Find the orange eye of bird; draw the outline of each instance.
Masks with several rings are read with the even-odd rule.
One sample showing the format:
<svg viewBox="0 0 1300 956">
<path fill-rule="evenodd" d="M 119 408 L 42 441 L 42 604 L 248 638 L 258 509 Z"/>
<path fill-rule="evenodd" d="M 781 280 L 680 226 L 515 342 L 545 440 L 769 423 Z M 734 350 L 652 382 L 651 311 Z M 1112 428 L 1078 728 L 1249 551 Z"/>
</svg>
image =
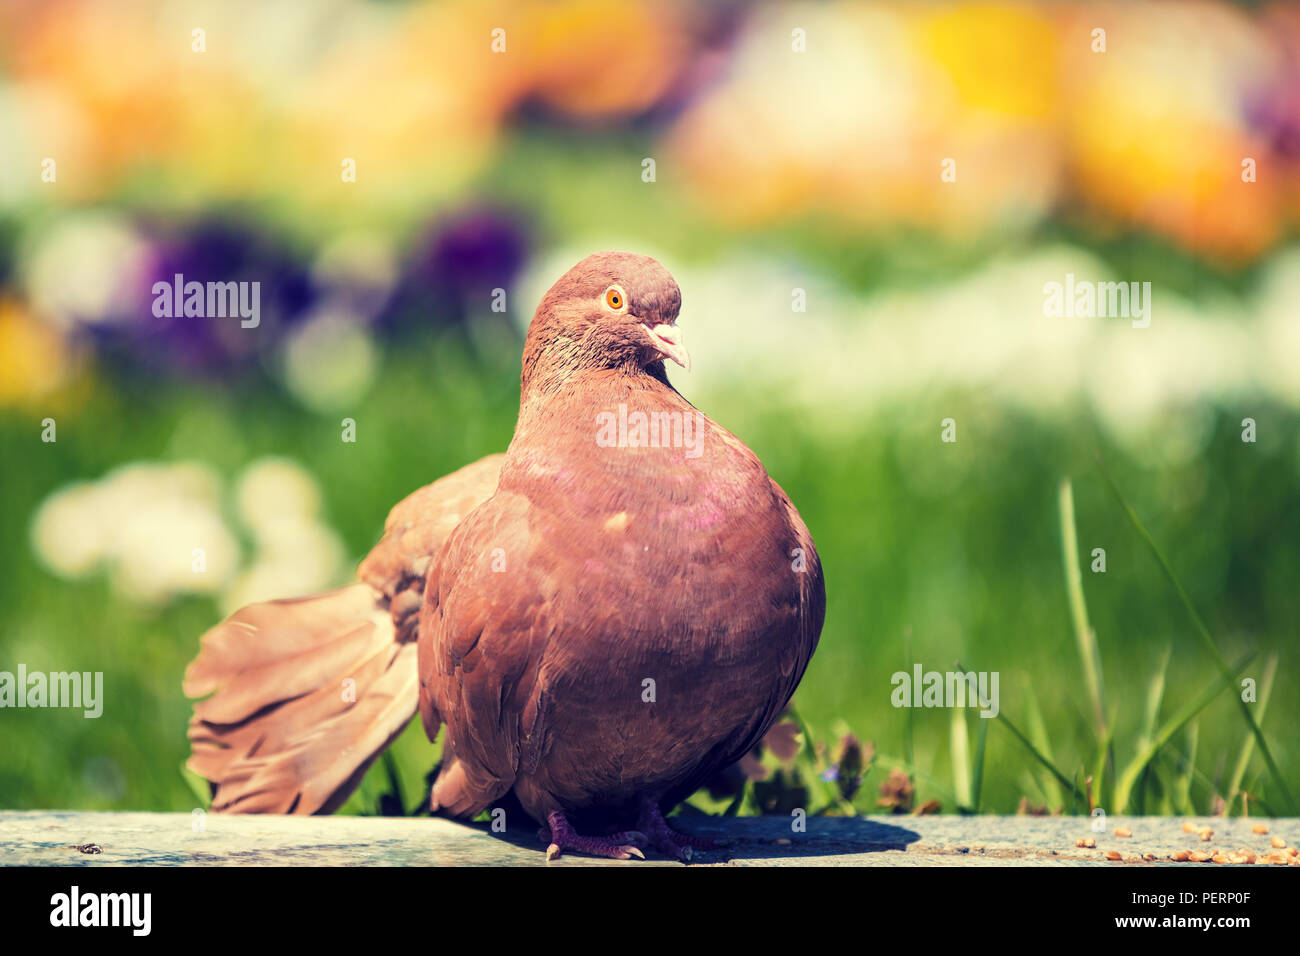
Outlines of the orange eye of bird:
<svg viewBox="0 0 1300 956">
<path fill-rule="evenodd" d="M 619 289 L 612 287 L 605 292 L 605 302 L 611 309 L 617 311 L 622 309 L 624 305 L 624 295 Z"/>
</svg>

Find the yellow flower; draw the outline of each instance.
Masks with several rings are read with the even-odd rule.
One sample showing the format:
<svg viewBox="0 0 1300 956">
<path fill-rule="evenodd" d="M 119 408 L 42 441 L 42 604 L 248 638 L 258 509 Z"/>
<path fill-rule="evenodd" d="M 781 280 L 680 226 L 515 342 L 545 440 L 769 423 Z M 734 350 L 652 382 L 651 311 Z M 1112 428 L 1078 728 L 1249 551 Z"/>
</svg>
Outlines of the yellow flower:
<svg viewBox="0 0 1300 956">
<path fill-rule="evenodd" d="M 1014 117 L 1045 118 L 1055 115 L 1059 102 L 1057 32 L 1054 24 L 1032 8 L 1019 4 L 993 3 L 924 7 L 915 28 L 920 48 L 943 70 L 962 109 L 983 110 Z"/>
<path fill-rule="evenodd" d="M 74 365 L 67 345 L 62 335 L 52 327 L 37 320 L 17 303 L 6 299 L 0 299 L 0 404 L 31 407 L 65 380 Z"/>
</svg>

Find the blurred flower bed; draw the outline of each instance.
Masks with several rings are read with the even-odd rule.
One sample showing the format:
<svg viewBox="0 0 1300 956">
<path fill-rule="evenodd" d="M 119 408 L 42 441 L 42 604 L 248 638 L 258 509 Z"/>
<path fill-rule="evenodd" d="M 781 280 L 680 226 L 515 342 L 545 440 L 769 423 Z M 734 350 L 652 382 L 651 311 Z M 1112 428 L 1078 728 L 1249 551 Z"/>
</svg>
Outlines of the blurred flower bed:
<svg viewBox="0 0 1300 956">
<path fill-rule="evenodd" d="M 374 376 L 374 338 L 390 335 L 401 316 L 460 324 L 487 310 L 491 288 L 509 288 L 537 245 L 587 249 L 594 238 L 654 245 L 717 276 L 716 249 L 761 245 L 806 284 L 820 282 L 836 307 L 811 310 L 837 327 L 865 328 L 861 313 L 895 308 L 888 289 L 926 280 L 902 307 L 939 315 L 986 299 L 949 281 L 956 270 L 1054 238 L 1061 262 L 1046 272 L 1140 273 L 1181 295 L 1200 286 L 1199 272 L 1235 291 L 1260 274 L 1274 295 L 1294 284 L 1294 256 L 1267 267 L 1300 216 L 1300 14 L 1287 3 L 1248 9 L 1213 3 L 1035 4 L 681 4 L 661 0 L 404 4 L 99 3 L 58 1 L 9 3 L 0 13 L 0 135 L 9 146 L 1 160 L 3 402 L 36 402 L 100 356 L 172 375 L 213 374 L 276 355 L 293 392 L 313 407 L 347 402 Z M 262 281 L 266 328 L 252 336 L 230 323 L 156 320 L 150 310 L 152 283 L 175 274 Z M 1294 356 L 1294 325 L 1266 319 L 1260 355 Z M 1031 300 L 1002 310 L 1029 339 L 1042 334 Z M 1284 363 L 1266 383 L 1292 392 L 1297 369 Z M 1033 262 L 1023 286 L 1036 296 L 1046 263 Z M 657 182 L 640 182 L 641 156 L 656 159 Z M 356 160 L 357 182 L 341 182 L 343 159 Z M 944 159 L 955 161 L 955 182 L 939 182 Z M 1255 161 L 1257 181 L 1242 182 L 1243 159 Z M 768 265 L 745 261 L 731 283 Z M 529 303 L 513 302 L 512 313 L 526 323 Z M 1106 51 L 1095 51 L 1095 28 L 1106 30 Z M 44 161 L 54 160 L 55 182 L 42 179 Z M 768 310 L 789 304 L 774 292 Z"/>
<path fill-rule="evenodd" d="M 659 256 L 678 277 L 696 370 L 680 382 L 686 395 L 751 443 L 799 503 L 825 552 L 834 612 L 798 703 L 809 723 L 868 736 L 897 732 L 885 685 L 907 629 L 933 662 L 981 651 L 981 667 L 1021 668 L 1046 702 L 1071 693 L 1053 666 L 1066 633 L 1050 503 L 1059 474 L 1086 470 L 1097 447 L 1116 458 L 1155 529 L 1177 542 L 1199 598 L 1228 638 L 1281 648 L 1296 616 L 1300 392 L 1300 11 L 1288 3 L 690 3 L 667 0 L 446 0 L 442 3 L 18 0 L 0 6 L 0 427 L 4 475 L 4 655 L 55 668 L 98 659 L 134 716 L 113 731 L 63 728 L 58 755 L 12 746 L 38 718 L 6 714 L 0 739 L 16 759 L 0 770 L 0 805 L 189 805 L 175 768 L 184 751 L 179 671 L 218 611 L 345 582 L 393 502 L 418 485 L 509 441 L 521 334 L 543 289 L 572 262 L 598 248 L 625 247 Z M 1097 585 L 1101 641 L 1130 669 L 1187 640 L 1135 557 Z M 1152 323 L 1043 316 L 1043 285 L 1066 277 L 1153 283 Z M 155 317 L 152 286 L 179 273 L 192 280 L 261 282 L 261 321 Z M 1006 762 L 989 800 L 1005 809 L 1042 797 L 992 741 L 989 760 Z M 1100 540 L 1122 542 L 1123 524 L 1082 484 L 1079 508 Z M 949 727 L 940 720 L 913 768 L 945 761 Z M 943 417 L 957 417 L 962 441 L 940 462 L 933 444 Z M 1201 729 L 1202 754 L 1235 744 L 1236 725 Z M 408 734 L 397 752 L 411 768 L 430 760 L 431 748 Z M 1236 435 L 1245 416 L 1266 423 L 1245 461 Z M 31 449 L 46 416 L 58 421 L 58 443 Z M 338 442 L 341 418 L 358 421 L 358 446 Z M 1076 717 L 1065 704 L 1045 719 L 1068 732 Z M 192 573 L 193 540 L 205 541 L 206 573 Z M 1282 745 L 1289 780 L 1300 778 L 1300 755 Z M 1300 717 L 1295 701 L 1274 704 L 1274 720 Z M 152 769 L 140 749 L 170 755 L 166 770 Z"/>
</svg>

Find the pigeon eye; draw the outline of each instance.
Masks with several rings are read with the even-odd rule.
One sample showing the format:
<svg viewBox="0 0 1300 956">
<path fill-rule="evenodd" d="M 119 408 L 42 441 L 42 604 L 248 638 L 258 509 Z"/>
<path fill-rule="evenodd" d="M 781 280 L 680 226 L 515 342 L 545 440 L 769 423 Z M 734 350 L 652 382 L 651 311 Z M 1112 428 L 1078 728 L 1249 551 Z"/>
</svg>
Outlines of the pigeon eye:
<svg viewBox="0 0 1300 956">
<path fill-rule="evenodd" d="M 605 304 L 613 311 L 622 311 L 626 304 L 626 297 L 622 289 L 616 286 L 612 286 L 605 292 L 604 299 Z"/>
</svg>

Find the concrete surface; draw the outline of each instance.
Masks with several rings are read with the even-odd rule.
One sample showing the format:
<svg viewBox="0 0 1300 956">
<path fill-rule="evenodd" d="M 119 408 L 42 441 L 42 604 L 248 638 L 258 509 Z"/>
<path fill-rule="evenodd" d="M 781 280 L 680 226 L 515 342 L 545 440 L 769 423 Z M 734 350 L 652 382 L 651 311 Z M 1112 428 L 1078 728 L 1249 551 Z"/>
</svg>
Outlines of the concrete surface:
<svg viewBox="0 0 1300 956">
<path fill-rule="evenodd" d="M 694 865 L 771 866 L 810 865 L 847 866 L 1031 866 L 1213 865 L 1171 861 L 1177 851 L 1278 853 L 1269 842 L 1277 836 L 1291 846 L 1300 845 L 1300 818 L 1265 820 L 1195 818 L 1193 824 L 1214 828 L 1209 842 L 1183 830 L 1184 818 L 1110 818 L 1105 832 L 1094 832 L 1087 817 L 875 816 L 858 818 L 812 818 L 805 833 L 793 832 L 790 819 L 776 817 L 725 819 L 677 816 L 672 823 L 683 831 L 733 841 L 722 849 L 697 853 Z M 0 865 L 546 865 L 543 846 L 531 824 L 493 835 L 485 825 L 467 825 L 436 818 L 287 817 L 171 813 L 0 811 Z M 550 865 L 681 866 L 647 850 L 647 860 L 621 862 L 566 855 Z M 1096 848 L 1076 848 L 1076 839 L 1091 837 Z M 1267 836 L 1251 832 L 1257 823 L 1270 826 Z M 1130 828 L 1132 837 L 1115 836 L 1118 826 Z M 1107 861 L 1108 850 L 1122 854 L 1120 861 Z"/>
</svg>

